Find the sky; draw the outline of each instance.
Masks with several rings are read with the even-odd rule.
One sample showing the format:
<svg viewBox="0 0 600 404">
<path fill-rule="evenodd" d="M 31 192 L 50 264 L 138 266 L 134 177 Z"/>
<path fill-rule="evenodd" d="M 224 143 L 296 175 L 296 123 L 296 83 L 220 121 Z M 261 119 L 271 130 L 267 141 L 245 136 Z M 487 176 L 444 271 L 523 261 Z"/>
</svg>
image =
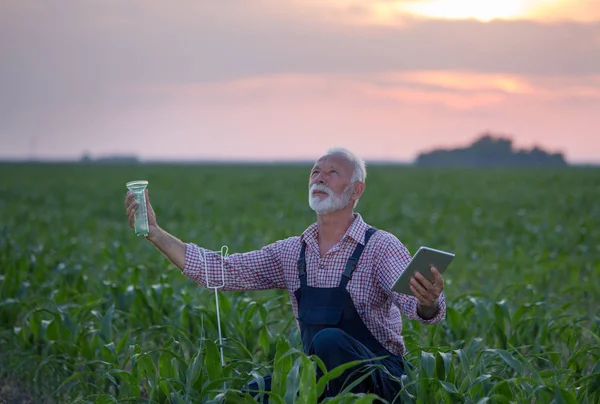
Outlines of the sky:
<svg viewBox="0 0 600 404">
<path fill-rule="evenodd" d="M 143 159 L 278 160 L 313 160 L 330 147 L 343 146 L 368 160 L 412 161 L 420 153 L 439 147 L 465 147 L 485 132 L 512 138 L 517 148 L 541 147 L 550 152 L 562 152 L 570 163 L 600 162 L 600 0 L 256 0 L 85 0 L 5 0 L 0 3 L 0 159 L 77 159 L 87 152 L 93 157 L 134 154 Z"/>
</svg>

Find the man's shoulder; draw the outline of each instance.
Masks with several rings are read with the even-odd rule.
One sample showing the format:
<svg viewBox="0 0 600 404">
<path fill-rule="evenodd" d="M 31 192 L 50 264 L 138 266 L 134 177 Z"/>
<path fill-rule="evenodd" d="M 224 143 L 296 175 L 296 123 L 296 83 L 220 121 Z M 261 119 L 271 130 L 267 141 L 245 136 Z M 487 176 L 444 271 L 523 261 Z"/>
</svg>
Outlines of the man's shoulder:
<svg viewBox="0 0 600 404">
<path fill-rule="evenodd" d="M 388 243 L 400 242 L 399 238 L 394 234 L 387 230 L 375 227 L 376 226 L 370 226 L 368 227 L 373 228 L 377 231 L 372 235 L 371 240 L 373 241 Z"/>
<path fill-rule="evenodd" d="M 382 229 L 377 228 L 377 231 L 373 235 L 370 240 L 368 244 L 374 243 L 373 244 L 375 247 L 389 249 L 393 251 L 403 251 L 407 250 L 403 242 L 394 234 L 389 231 Z"/>
<path fill-rule="evenodd" d="M 317 235 L 317 223 L 315 222 L 309 225 L 306 229 L 299 234 L 286 236 L 276 240 L 269 244 L 269 246 L 281 248 L 288 249 L 300 248 L 303 242 L 307 242 L 312 239 L 316 239 Z"/>
<path fill-rule="evenodd" d="M 269 244 L 269 246 L 286 250 L 295 248 L 301 246 L 302 241 L 302 237 L 299 235 L 294 235 L 292 236 L 288 236 L 277 240 Z"/>
</svg>

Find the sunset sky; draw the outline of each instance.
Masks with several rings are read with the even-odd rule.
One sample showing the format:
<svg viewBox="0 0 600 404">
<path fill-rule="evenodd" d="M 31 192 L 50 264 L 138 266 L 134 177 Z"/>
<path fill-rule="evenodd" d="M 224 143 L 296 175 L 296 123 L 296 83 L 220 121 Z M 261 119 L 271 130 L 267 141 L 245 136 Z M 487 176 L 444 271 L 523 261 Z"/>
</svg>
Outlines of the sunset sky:
<svg viewBox="0 0 600 404">
<path fill-rule="evenodd" d="M 485 130 L 514 138 L 516 147 L 541 146 L 551 152 L 563 152 L 570 163 L 600 162 L 600 0 L 224 0 L 85 0 L 5 0 L 0 3 L 0 159 L 38 158 L 51 159 L 79 158 L 85 151 L 96 157 L 112 154 L 135 154 L 144 159 L 312 160 L 331 146 L 346 146 L 367 160 L 411 161 L 418 153 L 436 147 L 466 146 Z"/>
</svg>

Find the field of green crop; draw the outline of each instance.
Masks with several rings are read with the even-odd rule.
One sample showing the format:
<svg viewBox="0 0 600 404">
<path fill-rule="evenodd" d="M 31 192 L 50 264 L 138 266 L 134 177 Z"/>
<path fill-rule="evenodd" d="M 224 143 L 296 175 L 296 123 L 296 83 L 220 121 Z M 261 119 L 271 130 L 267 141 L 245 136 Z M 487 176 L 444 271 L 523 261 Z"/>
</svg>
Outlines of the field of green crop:
<svg viewBox="0 0 600 404">
<path fill-rule="evenodd" d="M 216 250 L 227 244 L 230 254 L 259 248 L 278 239 L 301 233 L 315 218 L 307 203 L 308 166 L 147 166 L 1 165 L 0 173 L 0 402 L 95 403 L 186 403 L 231 402 L 253 402 L 238 391 L 250 380 L 274 373 L 274 403 L 311 403 L 322 392 L 324 380 L 315 381 L 316 359 L 301 355 L 298 334 L 285 292 L 219 293 L 224 342 L 225 368 L 220 363 L 214 291 L 204 290 L 184 277 L 152 245 L 135 235 L 127 223 L 124 205 L 126 180 L 149 179 L 150 197 L 160 225 L 176 237 Z M 402 403 L 600 403 L 600 168 L 486 170 L 432 169 L 374 166 L 369 168 L 366 193 L 357 209 L 368 223 L 394 233 L 413 252 L 422 244 L 456 252 L 457 258 L 445 275 L 448 317 L 436 327 L 405 320 L 403 331 L 414 370 L 403 380 Z M 330 403 L 373 402 L 371 395 L 360 398 L 346 393 Z"/>
</svg>

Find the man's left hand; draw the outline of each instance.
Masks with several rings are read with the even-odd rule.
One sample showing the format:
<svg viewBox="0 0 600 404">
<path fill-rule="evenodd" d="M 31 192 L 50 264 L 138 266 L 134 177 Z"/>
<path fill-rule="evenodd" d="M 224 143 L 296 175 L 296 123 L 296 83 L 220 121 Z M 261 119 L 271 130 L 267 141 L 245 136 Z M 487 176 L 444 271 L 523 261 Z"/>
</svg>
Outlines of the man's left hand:
<svg viewBox="0 0 600 404">
<path fill-rule="evenodd" d="M 444 288 L 444 282 L 442 277 L 435 267 L 431 266 L 431 272 L 434 277 L 433 283 L 426 278 L 422 274 L 417 272 L 415 276 L 411 279 L 410 288 L 420 304 L 425 308 L 437 308 L 437 301 Z"/>
</svg>

